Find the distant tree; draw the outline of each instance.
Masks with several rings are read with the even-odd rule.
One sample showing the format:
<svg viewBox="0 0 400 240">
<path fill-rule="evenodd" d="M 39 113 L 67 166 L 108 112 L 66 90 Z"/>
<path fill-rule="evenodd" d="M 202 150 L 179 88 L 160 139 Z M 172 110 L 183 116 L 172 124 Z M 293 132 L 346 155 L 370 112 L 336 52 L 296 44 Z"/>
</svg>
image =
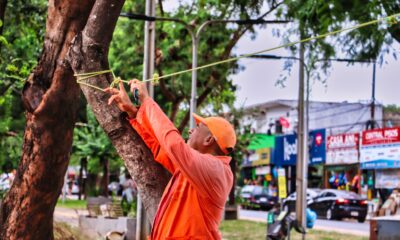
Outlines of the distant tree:
<svg viewBox="0 0 400 240">
<path fill-rule="evenodd" d="M 303 38 L 314 36 L 337 30 L 345 27 L 363 23 L 398 13 L 400 13 L 400 2 L 396 0 L 374 1 L 375 0 L 359 1 L 321 1 L 307 0 L 295 1 L 285 0 L 283 6 L 277 12 L 277 16 L 286 19 L 291 19 L 296 23 L 289 31 L 285 31 L 283 35 L 286 39 L 296 34 L 300 37 L 300 32 L 303 32 Z M 384 62 L 384 57 L 391 53 L 395 59 L 398 53 L 392 46 L 394 41 L 400 42 L 400 29 L 399 24 L 394 21 L 387 21 L 356 29 L 350 32 L 339 34 L 319 40 L 305 43 L 307 64 L 313 78 L 318 79 L 325 83 L 326 78 L 321 78 L 320 71 L 314 71 L 318 69 L 328 71 L 331 65 L 331 61 L 320 61 L 322 60 L 340 56 L 357 60 L 368 60 L 380 62 Z M 299 45 L 290 48 L 295 54 L 298 50 Z M 290 69 L 290 60 L 288 66 Z M 397 18 L 398 23 L 400 18 Z"/>
</svg>

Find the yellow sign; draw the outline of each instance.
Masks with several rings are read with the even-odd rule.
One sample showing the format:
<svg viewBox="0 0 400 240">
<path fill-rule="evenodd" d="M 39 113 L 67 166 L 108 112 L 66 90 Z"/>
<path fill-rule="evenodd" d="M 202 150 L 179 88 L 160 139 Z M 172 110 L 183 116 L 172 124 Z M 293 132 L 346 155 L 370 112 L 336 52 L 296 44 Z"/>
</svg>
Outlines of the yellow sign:
<svg viewBox="0 0 400 240">
<path fill-rule="evenodd" d="M 252 160 L 252 166 L 255 166 L 266 165 L 270 164 L 271 150 L 270 148 L 265 148 L 261 149 L 257 149 L 255 153 L 254 153 L 252 158 L 249 159 Z"/>
<path fill-rule="evenodd" d="M 279 168 L 278 171 L 278 186 L 279 198 L 281 198 L 282 199 L 287 197 L 286 179 L 285 173 L 285 169 L 281 168 Z"/>
</svg>

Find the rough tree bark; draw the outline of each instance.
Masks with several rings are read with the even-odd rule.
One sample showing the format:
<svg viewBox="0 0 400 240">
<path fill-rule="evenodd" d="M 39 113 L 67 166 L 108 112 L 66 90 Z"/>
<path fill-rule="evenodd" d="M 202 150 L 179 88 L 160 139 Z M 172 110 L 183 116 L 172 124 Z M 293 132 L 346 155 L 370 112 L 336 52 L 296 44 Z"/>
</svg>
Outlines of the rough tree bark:
<svg viewBox="0 0 400 240">
<path fill-rule="evenodd" d="M 23 89 L 23 100 L 26 110 L 26 125 L 23 148 L 23 152 L 14 182 L 2 205 L 1 226 L 0 239 L 53 239 L 53 214 L 57 199 L 60 194 L 69 159 L 71 148 L 73 131 L 80 90 L 75 81 L 71 68 L 65 64 L 65 57 L 72 39 L 84 26 L 94 1 L 49 1 L 48 16 L 46 26 L 46 33 L 43 51 L 38 65 L 29 77 Z"/>
<path fill-rule="evenodd" d="M 151 222 L 152 223 L 163 191 L 170 177 L 167 171 L 154 161 L 151 153 L 138 135 L 132 128 L 127 121 L 125 115 L 120 112 L 115 106 L 108 106 L 107 102 L 109 95 L 101 91 L 82 85 L 81 86 L 82 90 L 97 119 L 104 130 L 110 138 L 118 153 L 123 158 L 128 169 L 138 186 L 143 203 Z M 122 0 L 97 0 L 86 25 L 82 33 L 76 36 L 72 46 L 68 55 L 71 66 L 76 73 L 83 73 L 92 72 L 109 69 L 107 57 L 109 46 L 114 28 L 124 1 Z M 111 74 L 105 74 L 89 79 L 88 83 L 104 88 L 108 87 L 112 80 Z"/>
<path fill-rule="evenodd" d="M 108 69 L 107 54 L 114 27 L 124 1 L 110 0 L 98 0 L 94 6 L 95 0 L 79 1 L 80 0 L 67 1 L 49 0 L 44 48 L 38 65 L 27 80 L 23 90 L 23 99 L 27 118 L 22 155 L 15 180 L 1 207 L 1 226 L 0 239 L 53 239 L 53 217 L 54 209 L 62 187 L 65 173 L 68 165 L 72 142 L 73 130 L 78 109 L 80 89 L 73 75 L 71 64 L 76 72 L 87 72 L 102 69 Z M 145 145 L 116 108 L 107 106 L 106 101 L 108 96 L 93 89 L 82 88 L 97 117 L 128 167 L 130 172 L 137 182 L 146 208 L 151 219 L 154 217 L 161 195 L 169 177 L 166 171 L 159 165 L 154 162 L 150 153 Z M 101 76 L 97 79 L 92 79 L 93 84 L 105 87 L 110 80 L 110 76 Z M 67 53 L 73 38 L 84 29 L 86 30 L 74 40 L 74 51 L 71 51 L 67 61 Z"/>
</svg>

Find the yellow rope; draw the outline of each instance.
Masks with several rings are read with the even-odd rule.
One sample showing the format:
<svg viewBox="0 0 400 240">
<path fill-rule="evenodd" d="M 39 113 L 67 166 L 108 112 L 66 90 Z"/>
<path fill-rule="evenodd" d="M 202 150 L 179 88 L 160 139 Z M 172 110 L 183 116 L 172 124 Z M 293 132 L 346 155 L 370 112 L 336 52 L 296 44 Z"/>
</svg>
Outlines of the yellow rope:
<svg viewBox="0 0 400 240">
<path fill-rule="evenodd" d="M 330 32 L 320 35 L 293 42 L 279 46 L 262 50 L 248 54 L 246 54 L 236 57 L 223 60 L 201 66 L 194 68 L 180 71 L 168 74 L 162 76 L 158 76 L 158 74 L 154 74 L 152 78 L 146 79 L 142 82 L 153 82 L 153 84 L 157 84 L 159 80 L 170 77 L 175 76 L 194 71 L 195 70 L 199 70 L 218 65 L 235 61 L 239 59 L 244 58 L 271 51 L 292 46 L 297 44 L 320 39 L 346 31 L 354 30 L 360 28 L 364 27 L 381 22 L 382 21 L 387 20 L 389 24 L 398 24 L 396 18 L 400 16 L 400 13 L 394 14 L 393 15 L 363 23 L 350 27 Z M 123 80 L 119 78 L 116 78 L 112 70 L 105 70 L 101 71 L 95 72 L 76 74 L 74 76 L 78 77 L 77 83 L 92 87 L 99 90 L 103 91 L 103 89 L 87 83 L 83 82 L 82 81 L 95 76 L 106 73 L 112 73 L 114 80 L 111 84 L 111 87 L 120 81 L 128 83 L 130 81 Z"/>
</svg>

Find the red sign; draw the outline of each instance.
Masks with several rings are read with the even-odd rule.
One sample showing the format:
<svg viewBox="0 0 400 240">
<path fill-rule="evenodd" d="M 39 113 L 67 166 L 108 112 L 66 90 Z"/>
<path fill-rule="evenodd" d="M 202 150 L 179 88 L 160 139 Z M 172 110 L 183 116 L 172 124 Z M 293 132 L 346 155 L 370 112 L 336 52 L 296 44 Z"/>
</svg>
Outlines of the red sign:
<svg viewBox="0 0 400 240">
<path fill-rule="evenodd" d="M 289 122 L 286 118 L 282 117 L 280 117 L 279 121 L 281 122 L 279 123 L 283 126 L 281 127 L 288 128 L 290 127 L 290 123 Z"/>
<path fill-rule="evenodd" d="M 358 147 L 359 139 L 359 134 L 357 133 L 353 133 L 355 134 L 343 134 L 331 136 L 328 136 L 327 141 L 327 150 L 339 149 L 348 148 L 356 148 Z"/>
<path fill-rule="evenodd" d="M 362 136 L 362 145 L 369 145 L 382 144 L 395 143 L 399 143 L 400 141 L 400 126 L 395 128 L 377 129 L 365 131 L 363 131 Z"/>
</svg>

